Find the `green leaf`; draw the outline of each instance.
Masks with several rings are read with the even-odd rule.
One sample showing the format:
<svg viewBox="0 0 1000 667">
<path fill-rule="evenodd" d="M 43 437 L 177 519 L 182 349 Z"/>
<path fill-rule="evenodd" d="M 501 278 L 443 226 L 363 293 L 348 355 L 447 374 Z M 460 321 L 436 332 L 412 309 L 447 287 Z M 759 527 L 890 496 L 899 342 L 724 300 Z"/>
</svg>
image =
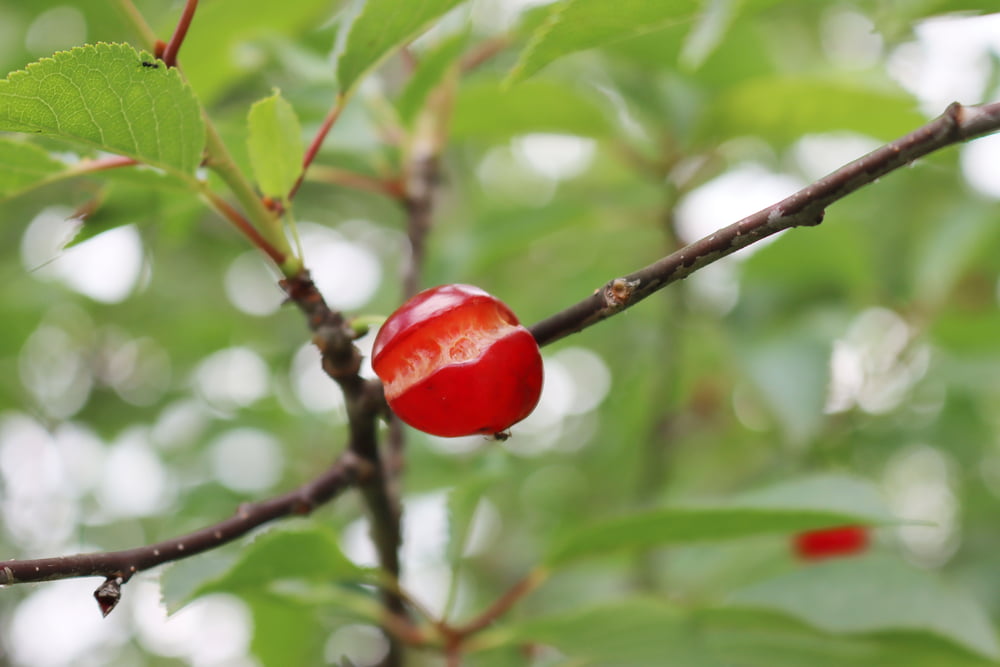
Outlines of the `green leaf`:
<svg viewBox="0 0 1000 667">
<path fill-rule="evenodd" d="M 160 589 L 162 601 L 170 615 L 175 613 L 198 596 L 200 590 L 207 582 L 216 580 L 225 574 L 233 565 L 237 557 L 235 551 L 230 549 L 208 551 L 195 557 L 173 562 L 165 567 L 160 577 Z"/>
<path fill-rule="evenodd" d="M 499 631 L 505 643 L 539 643 L 552 646 L 570 658 L 587 660 L 587 664 L 598 664 L 604 667 L 647 667 L 651 665 L 701 665 L 695 645 L 694 628 L 684 611 L 660 600 L 639 598 L 543 617 L 533 618 Z M 670 662 L 664 662 L 665 656 L 670 656 Z"/>
<path fill-rule="evenodd" d="M 984 610 L 969 596 L 952 588 L 934 576 L 887 556 L 874 554 L 861 558 L 838 560 L 799 569 L 735 592 L 728 601 L 731 605 L 766 609 L 785 613 L 822 630 L 833 633 L 862 633 L 904 631 L 927 632 L 994 660 L 1000 657 L 1000 649 L 995 630 Z"/>
<path fill-rule="evenodd" d="M 699 0 L 674 0 L 670 2 L 651 2 L 647 0 L 565 0 L 554 5 L 548 21 L 540 27 L 522 53 L 517 64 L 509 75 L 509 80 L 514 82 L 526 79 L 553 61 L 570 53 L 673 27 L 678 24 L 692 21 L 702 4 Z"/>
<path fill-rule="evenodd" d="M 337 4 L 326 0 L 296 0 L 292 2 L 276 2 L 272 0 L 241 0 L 237 2 L 203 2 L 199 4 L 196 18 L 180 53 L 185 75 L 203 104 L 209 105 L 231 90 L 239 88 L 241 82 L 258 68 L 259 59 L 266 58 L 276 38 L 284 37 L 290 41 L 303 41 L 328 21 Z M 160 34 L 168 34 L 176 22 L 176 14 L 170 13 L 168 23 L 161 25 Z"/>
<path fill-rule="evenodd" d="M 726 607 L 696 611 L 695 615 L 712 665 L 742 665 L 766 667 L 844 667 L 882 667 L 901 665 L 909 667 L 988 667 L 997 665 L 950 642 L 922 632 L 909 632 L 851 635 L 826 633 L 784 614 L 761 609 Z"/>
<path fill-rule="evenodd" d="M 597 100 L 590 94 L 568 83 L 540 79 L 530 81 L 513 88 L 505 88 L 497 81 L 479 81 L 462 86 L 457 94 L 451 130 L 453 137 L 458 139 L 474 137 L 501 140 L 515 135 L 536 132 L 564 133 L 592 137 L 607 136 L 611 130 L 611 124 Z"/>
<path fill-rule="evenodd" d="M 996 237 L 997 231 L 994 217 L 988 212 L 964 203 L 947 214 L 947 224 L 933 225 L 920 240 L 919 259 L 914 263 L 915 271 L 914 281 L 915 288 L 925 302 L 936 305 L 945 303 L 975 256 L 990 246 L 990 240 Z"/>
<path fill-rule="evenodd" d="M 6 138 L 0 138 L 0 200 L 10 198 L 33 188 L 38 187 L 57 179 L 67 168 L 65 164 L 53 158 L 43 149 L 29 143 Z"/>
<path fill-rule="evenodd" d="M 783 76 L 774 76 L 748 80 L 727 90 L 715 99 L 706 117 L 705 132 L 716 138 L 724 138 L 739 135 L 758 135 L 777 144 L 789 144 L 805 134 L 849 130 L 885 140 L 893 139 L 925 122 L 912 99 L 887 83 L 877 88 L 852 81 L 831 81 Z"/>
<path fill-rule="evenodd" d="M 557 649 L 575 664 L 625 667 L 655 665 L 674 665 L 686 667 L 720 667 L 725 664 L 752 667 L 843 667 L 882 667 L 900 665 L 912 667 L 978 667 L 996 664 L 967 651 L 965 647 L 923 632 L 899 632 L 870 635 L 827 633 L 780 612 L 732 605 L 721 608 L 682 609 L 663 600 L 650 598 L 631 598 L 590 607 L 526 619 L 510 625 L 497 627 L 480 637 L 488 647 L 498 647 L 537 642 Z M 877 582 L 868 582 L 875 589 Z"/>
<path fill-rule="evenodd" d="M 551 566 L 558 566 L 577 559 L 614 551 L 647 548 L 667 544 L 689 543 L 740 538 L 755 535 L 789 533 L 848 524 L 889 524 L 897 522 L 882 503 L 874 486 L 865 480 L 842 475 L 819 475 L 781 484 L 713 504 L 655 509 L 597 522 L 567 534 L 554 541 L 546 561 Z"/>
<path fill-rule="evenodd" d="M 240 556 L 229 570 L 220 576 L 199 586 L 191 597 L 211 592 L 227 592 L 239 594 L 244 591 L 271 590 L 275 583 L 286 581 L 322 582 L 358 580 L 367 578 L 366 571 L 358 567 L 343 554 L 339 547 L 336 534 L 321 525 L 308 522 L 297 524 L 287 524 L 278 529 L 263 534 L 241 552 Z"/>
<path fill-rule="evenodd" d="M 328 632 L 313 608 L 277 596 L 254 594 L 245 597 L 253 615 L 254 629 L 251 647 L 254 654 L 265 667 L 285 667 L 289 665 L 300 665 L 315 664 L 321 654 L 323 641 Z"/>
<path fill-rule="evenodd" d="M 455 65 L 467 42 L 467 36 L 463 33 L 447 39 L 422 56 L 419 64 L 396 102 L 397 111 L 404 125 L 411 125 L 431 91 L 444 77 L 450 68 Z"/>
<path fill-rule="evenodd" d="M 125 44 L 97 44 L 72 49 L 38 61 L 0 81 L 0 130 L 47 134 L 107 151 L 121 154 L 164 169 L 191 174 L 201 161 L 205 132 L 199 105 L 188 85 L 183 82 L 178 71 L 153 62 L 152 57 Z"/>
<path fill-rule="evenodd" d="M 465 0 L 413 0 L 401 3 L 396 0 L 368 0 L 350 29 L 344 50 L 339 59 L 337 68 L 339 85 L 343 94 L 347 94 L 363 76 L 396 50 L 411 41 L 426 29 L 432 21 L 463 2 Z"/>
<path fill-rule="evenodd" d="M 281 96 L 278 90 L 271 96 L 255 102 L 251 107 L 248 117 L 248 149 L 253 170 L 262 194 L 276 198 L 286 197 L 302 172 L 304 151 L 300 122 L 292 106 Z"/>
<path fill-rule="evenodd" d="M 788 440 L 794 443 L 807 442 L 824 425 L 824 410 L 829 382 L 831 342 L 818 339 L 811 331 L 793 331 L 786 324 L 780 336 L 748 345 L 742 356 L 749 375 L 760 390 L 762 396 L 781 425 Z"/>
</svg>

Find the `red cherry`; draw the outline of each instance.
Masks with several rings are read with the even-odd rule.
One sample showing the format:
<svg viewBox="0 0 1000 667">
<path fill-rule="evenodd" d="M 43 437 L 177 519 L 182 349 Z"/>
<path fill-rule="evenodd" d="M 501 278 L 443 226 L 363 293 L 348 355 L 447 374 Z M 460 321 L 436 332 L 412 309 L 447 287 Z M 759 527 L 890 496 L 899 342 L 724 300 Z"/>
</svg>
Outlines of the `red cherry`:
<svg viewBox="0 0 1000 667">
<path fill-rule="evenodd" d="M 503 302 L 475 286 L 454 284 L 432 288 L 415 295 L 390 316 L 377 334 L 372 353 L 372 367 L 383 382 L 386 399 L 399 418 L 415 428 L 434 435 L 450 437 L 478 434 L 499 434 L 529 415 L 538 403 L 542 385 L 542 361 L 536 340 Z"/>
<path fill-rule="evenodd" d="M 808 561 L 815 561 L 828 558 L 848 556 L 862 552 L 869 546 L 869 534 L 868 529 L 862 526 L 844 526 L 801 533 L 795 536 L 793 544 L 796 554 L 801 558 Z"/>
</svg>

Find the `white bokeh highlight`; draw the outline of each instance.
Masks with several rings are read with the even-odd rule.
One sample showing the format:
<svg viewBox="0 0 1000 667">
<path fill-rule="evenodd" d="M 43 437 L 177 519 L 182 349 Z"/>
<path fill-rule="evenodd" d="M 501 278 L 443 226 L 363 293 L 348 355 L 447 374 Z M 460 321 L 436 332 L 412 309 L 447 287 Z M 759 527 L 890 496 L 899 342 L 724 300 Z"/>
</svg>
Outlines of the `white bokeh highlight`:
<svg viewBox="0 0 1000 667">
<path fill-rule="evenodd" d="M 382 279 L 381 265 L 376 254 L 361 244 L 347 240 L 342 234 L 321 225 L 305 222 L 299 223 L 298 228 L 306 263 L 310 269 L 312 277 L 327 302 L 332 308 L 350 311 L 364 306 L 374 295 Z"/>
<path fill-rule="evenodd" d="M 95 491 L 95 496 L 105 516 L 109 518 L 135 518 L 154 515 L 163 512 L 169 507 L 176 495 L 176 485 L 158 453 L 150 442 L 148 430 L 139 426 L 126 431 L 108 448 L 102 471 L 102 481 Z"/>
<path fill-rule="evenodd" d="M 132 616 L 138 642 L 151 653 L 178 659 L 194 667 L 253 667 L 259 664 L 248 656 L 253 630 L 252 616 L 245 603 L 233 596 L 218 594 L 198 598 L 169 617 L 161 602 L 159 587 L 155 581 L 143 579 L 129 583 L 129 597 L 134 599 L 132 606 Z"/>
<path fill-rule="evenodd" d="M 247 347 L 238 346 L 217 351 L 206 358 L 199 364 L 194 373 L 194 383 L 198 392 L 211 406 L 224 411 L 232 411 L 249 406 L 261 399 L 269 392 L 270 379 L 268 366 L 258 354 Z"/>
<path fill-rule="evenodd" d="M 834 341 L 831 359 L 831 381 L 825 410 L 829 414 L 840 413 L 856 407 L 871 414 L 885 414 L 897 408 L 905 399 L 913 387 L 926 373 L 929 367 L 931 352 L 926 344 L 914 342 L 916 334 L 903 318 L 891 310 L 880 308 L 873 308 L 861 312 L 853 321 L 844 335 Z"/>
<path fill-rule="evenodd" d="M 9 653 L 10 664 L 19 667 L 96 667 L 113 663 L 117 648 L 130 638 L 125 615 L 117 614 L 103 619 L 92 597 L 94 585 L 90 579 L 70 579 L 59 581 L 49 582 L 31 593 L 17 605 L 4 630 L 5 639 L 4 644 Z"/>
<path fill-rule="evenodd" d="M 683 243 L 689 244 L 713 233 L 749 215 L 774 204 L 804 187 L 804 182 L 791 176 L 771 171 L 756 163 L 744 163 L 690 192 L 679 202 L 676 210 L 677 232 Z M 720 315 L 726 313 L 738 302 L 739 287 L 736 265 L 779 236 L 775 235 L 751 245 L 693 274 L 686 281 L 695 296 L 693 302 Z"/>
<path fill-rule="evenodd" d="M 285 296 L 278 287 L 276 275 L 269 269 L 260 253 L 256 251 L 248 251 L 235 258 L 227 268 L 224 279 L 224 286 L 227 297 L 232 304 L 242 312 L 259 317 L 270 315 L 277 311 L 284 301 Z"/>
<path fill-rule="evenodd" d="M 555 181 L 565 180 L 576 177 L 585 171 L 593 161 L 596 149 L 596 142 L 591 139 L 573 135 L 542 133 L 536 133 L 515 138 L 512 142 L 514 156 L 520 163 L 542 176 Z"/>
<path fill-rule="evenodd" d="M 908 558 L 923 567 L 939 567 L 948 561 L 957 550 L 960 543 L 959 527 L 960 505 L 954 484 L 953 464 L 940 449 L 924 444 L 915 444 L 896 453 L 887 465 L 882 482 L 892 514 L 905 519 L 918 519 L 931 525 L 902 525 L 897 531 Z"/>
<path fill-rule="evenodd" d="M 80 223 L 71 217 L 73 212 L 63 207 L 50 207 L 39 213 L 30 223 L 22 236 L 21 249 L 22 264 L 36 279 L 60 282 L 67 287 L 98 302 L 107 303 L 120 303 L 133 292 L 143 276 L 144 262 L 143 245 L 137 228 L 133 225 L 115 227 L 67 249 L 63 248 L 75 235 Z"/>
<path fill-rule="evenodd" d="M 313 344 L 308 343 L 301 346 L 293 358 L 289 372 L 289 379 L 295 396 L 304 408 L 310 412 L 323 414 L 328 413 L 346 422 L 346 408 L 342 391 L 322 368 L 321 354 Z"/>
<path fill-rule="evenodd" d="M 992 199 L 1000 200 L 1000 134 L 993 134 L 976 140 L 961 147 L 960 162 L 963 176 L 969 185 L 978 193 Z"/>
<path fill-rule="evenodd" d="M 990 58 L 1000 53 L 1000 13 L 975 17 L 938 17 L 919 23 L 915 28 L 916 40 L 899 46 L 890 56 L 888 63 L 889 73 L 902 85 L 917 97 L 922 111 L 929 117 L 938 116 L 951 102 L 958 101 L 967 105 L 984 101 L 991 91 L 986 90 L 990 69 Z"/>
<path fill-rule="evenodd" d="M 259 429 L 247 428 L 240 428 L 223 432 L 209 446 L 209 457 L 214 475 L 222 484 L 234 491 L 244 493 L 260 493 L 272 488 L 281 478 L 284 463 L 284 459 L 280 445 L 275 437 Z"/>
</svg>

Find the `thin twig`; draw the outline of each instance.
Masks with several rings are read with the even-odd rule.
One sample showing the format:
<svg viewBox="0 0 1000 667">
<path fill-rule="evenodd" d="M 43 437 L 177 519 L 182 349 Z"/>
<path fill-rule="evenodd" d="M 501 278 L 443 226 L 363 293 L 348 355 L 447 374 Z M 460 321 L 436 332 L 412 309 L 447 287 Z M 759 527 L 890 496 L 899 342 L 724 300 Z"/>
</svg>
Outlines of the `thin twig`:
<svg viewBox="0 0 1000 667">
<path fill-rule="evenodd" d="M 339 117 L 346 102 L 346 96 L 342 93 L 337 95 L 334 103 L 306 151 L 303 160 L 302 170 L 293 186 L 289 192 L 287 200 L 293 199 L 304 179 L 306 172 L 314 160 L 326 137 Z"/>
<path fill-rule="evenodd" d="M 920 128 L 854 161 L 781 201 L 687 246 L 634 273 L 612 280 L 580 302 L 533 325 L 530 329 L 540 345 L 548 344 L 593 325 L 630 307 L 667 285 L 685 278 L 697 270 L 773 234 L 794 227 L 819 225 L 828 206 L 881 177 L 941 148 L 1000 130 L 1000 102 L 976 106 L 951 105 L 941 116 Z"/>
<path fill-rule="evenodd" d="M 407 214 L 407 233 L 410 249 L 410 257 L 404 276 L 404 295 L 409 298 L 419 290 L 426 245 L 426 238 L 432 227 L 434 206 L 440 177 L 440 156 L 445 143 L 453 105 L 457 76 L 453 73 L 447 77 L 429 94 L 426 106 L 417 119 L 413 135 L 408 147 L 407 160 L 404 172 L 404 204 Z"/>
<path fill-rule="evenodd" d="M 210 206 L 232 223 L 247 239 L 271 258 L 280 267 L 286 260 L 286 256 L 272 246 L 270 242 L 237 210 L 224 199 L 206 187 L 201 193 Z"/>
<path fill-rule="evenodd" d="M 502 35 L 484 41 L 474 47 L 461 58 L 460 65 L 462 72 L 469 72 L 477 68 L 497 55 L 512 44 L 513 40 L 510 36 Z"/>
<path fill-rule="evenodd" d="M 187 0 L 183 12 L 168 43 L 161 58 L 168 67 L 175 67 L 177 64 L 177 57 L 181 46 L 185 38 L 197 8 L 198 0 Z"/>
<path fill-rule="evenodd" d="M 382 195 L 398 201 L 403 197 L 403 186 L 397 179 L 383 178 L 378 178 L 337 167 L 314 164 L 309 168 L 307 180 L 329 184 Z"/>
<path fill-rule="evenodd" d="M 531 571 L 494 602 L 476 618 L 464 625 L 453 628 L 453 632 L 460 636 L 465 638 L 488 627 L 508 611 L 515 604 L 540 586 L 550 576 L 546 569 L 540 567 Z"/>
</svg>

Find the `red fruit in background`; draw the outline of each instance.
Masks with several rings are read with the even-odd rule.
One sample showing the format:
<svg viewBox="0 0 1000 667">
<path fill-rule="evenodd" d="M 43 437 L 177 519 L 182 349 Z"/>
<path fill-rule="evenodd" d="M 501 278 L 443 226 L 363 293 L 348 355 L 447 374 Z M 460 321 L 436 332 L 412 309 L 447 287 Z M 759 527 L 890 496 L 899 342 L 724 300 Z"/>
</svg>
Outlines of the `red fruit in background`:
<svg viewBox="0 0 1000 667">
<path fill-rule="evenodd" d="M 812 561 L 835 557 L 841 557 L 859 553 L 865 550 L 869 543 L 869 533 L 867 528 L 860 526 L 844 526 L 801 533 L 795 536 L 793 544 L 796 554 L 802 559 Z"/>
<path fill-rule="evenodd" d="M 372 367 L 383 383 L 387 401 L 399 418 L 415 428 L 434 435 L 449 437 L 479 434 L 498 434 L 529 415 L 538 403 L 542 385 L 542 359 L 535 339 L 503 302 L 474 286 L 454 284 L 432 288 L 415 295 L 390 316 L 377 334 L 372 353 Z"/>
</svg>

